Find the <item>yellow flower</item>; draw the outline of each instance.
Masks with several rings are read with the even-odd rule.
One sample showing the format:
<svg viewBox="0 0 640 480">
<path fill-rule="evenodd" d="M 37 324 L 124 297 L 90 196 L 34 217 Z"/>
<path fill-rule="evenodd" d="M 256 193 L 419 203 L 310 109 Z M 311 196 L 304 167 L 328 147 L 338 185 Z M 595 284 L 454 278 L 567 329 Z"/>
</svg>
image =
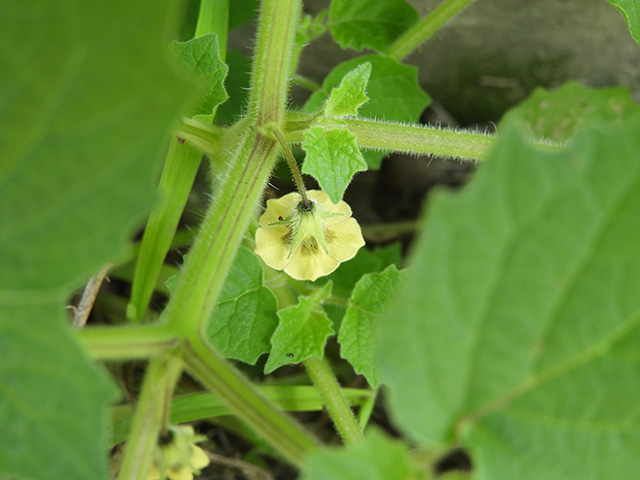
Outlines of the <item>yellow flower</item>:
<svg viewBox="0 0 640 480">
<path fill-rule="evenodd" d="M 325 192 L 314 190 L 306 192 L 310 203 L 309 208 L 305 208 L 299 193 L 294 192 L 277 199 L 268 200 L 265 212 L 260 219 L 260 226 L 256 233 L 256 253 L 271 267 L 278 270 L 283 270 L 292 277 L 298 280 L 315 280 L 334 271 L 341 262 L 351 259 L 365 243 L 359 225 L 352 215 L 350 207 L 343 201 L 333 204 Z"/>
<path fill-rule="evenodd" d="M 154 458 L 154 462 L 147 476 L 147 480 L 163 480 L 167 478 L 171 480 L 193 480 L 194 473 L 199 474 L 199 470 L 205 467 L 209 464 L 209 459 L 205 452 L 199 447 L 195 445 L 195 442 L 203 440 L 205 437 L 195 435 L 192 426 L 184 425 L 186 426 L 169 426 L 169 438 L 164 442 L 160 442 L 156 448 Z"/>
</svg>

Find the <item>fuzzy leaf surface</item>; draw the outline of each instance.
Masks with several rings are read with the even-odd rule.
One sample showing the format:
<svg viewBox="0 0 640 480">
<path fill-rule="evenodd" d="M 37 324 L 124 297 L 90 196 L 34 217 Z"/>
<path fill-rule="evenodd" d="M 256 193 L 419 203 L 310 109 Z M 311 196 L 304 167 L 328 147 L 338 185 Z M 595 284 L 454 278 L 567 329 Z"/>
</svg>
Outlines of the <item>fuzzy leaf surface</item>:
<svg viewBox="0 0 640 480">
<path fill-rule="evenodd" d="M 367 169 L 367 164 L 363 158 L 357 146 L 355 135 L 346 129 L 337 129 L 327 130 L 322 127 L 309 127 L 305 133 L 305 139 L 302 145 L 306 153 L 305 161 L 301 172 L 314 176 L 318 182 L 322 190 L 326 192 L 333 203 L 337 204 L 341 199 L 354 174 Z"/>
<path fill-rule="evenodd" d="M 381 272 L 364 275 L 354 288 L 348 307 L 340 328 L 338 339 L 340 346 L 340 355 L 352 365 L 357 373 L 364 375 L 370 385 L 375 388 L 380 384 L 378 370 L 375 359 L 378 343 L 376 331 L 382 316 L 396 293 L 397 289 L 401 282 L 402 275 L 393 264 Z"/>
<path fill-rule="evenodd" d="M 228 72 L 228 67 L 220 58 L 217 34 L 210 33 L 184 42 L 172 42 L 172 48 L 178 60 L 179 67 L 190 77 L 198 81 L 202 86 L 204 91 L 194 103 L 188 116 L 199 115 L 209 116 L 214 112 L 216 107 L 227 100 L 228 96 L 224 86 L 226 76 Z"/>
<path fill-rule="evenodd" d="M 349 115 L 355 116 L 360 106 L 368 101 L 366 93 L 366 88 L 371 72 L 371 64 L 367 62 L 359 65 L 344 76 L 339 86 L 332 90 L 325 108 L 325 114 L 329 116 L 341 117 Z"/>
<path fill-rule="evenodd" d="M 263 285 L 263 271 L 259 258 L 245 247 L 241 246 L 231 267 L 222 289 L 218 302 L 207 327 L 207 334 L 210 341 L 224 357 L 237 359 L 253 365 L 261 354 L 269 352 L 271 347 L 270 340 L 277 326 L 277 305 L 275 296 L 270 289 Z"/>
<path fill-rule="evenodd" d="M 166 64 L 163 33 L 169 1 L 122 2 L 116 7 L 98 2 L 36 0 L 22 3 L 1 3 L 0 14 L 4 20 L 0 35 L 0 69 L 4 75 L 0 87 L 0 144 L 4 145 L 0 165 L 0 381 L 0 477 L 79 480 L 107 478 L 105 406 L 114 398 L 113 388 L 104 373 L 81 351 L 68 326 L 68 315 L 63 308 L 70 291 L 79 286 L 108 261 L 114 261 L 126 251 L 125 238 L 133 234 L 131 227 L 151 206 L 156 195 L 152 180 L 170 128 L 189 89 Z"/>
<path fill-rule="evenodd" d="M 325 345 L 328 337 L 334 333 L 330 322 L 320 303 L 330 297 L 332 286 L 330 282 L 309 296 L 300 296 L 297 304 L 278 311 L 280 322 L 271 340 L 272 348 L 264 370 L 267 374 L 284 365 L 298 363 L 312 356 L 323 358 Z"/>
<path fill-rule="evenodd" d="M 519 133 L 509 128 L 467 188 L 459 192 L 439 191 L 430 198 L 423 234 L 414 251 L 407 281 L 387 321 L 381 324 L 380 368 L 391 393 L 391 408 L 398 425 L 419 443 L 430 445 L 459 442 L 471 451 L 476 479 L 507 478 L 560 480 L 568 478 L 595 479 L 625 478 L 640 468 L 636 445 L 640 438 L 637 393 L 640 389 L 640 226 L 637 215 L 640 210 L 640 126 L 636 123 L 625 128 L 585 129 L 566 150 L 552 153 L 527 144 Z"/>
<path fill-rule="evenodd" d="M 633 101 L 627 88 L 618 87 L 597 89 L 587 88 L 575 82 L 568 82 L 558 89 L 553 91 L 549 91 L 541 87 L 536 88 L 528 98 L 517 106 L 507 112 L 500 122 L 500 129 L 504 128 L 508 123 L 520 122 L 532 137 L 560 142 L 565 142 L 574 136 L 578 130 L 594 122 L 616 122 L 621 126 L 635 116 L 640 116 L 640 108 Z"/>
<path fill-rule="evenodd" d="M 640 5 L 637 0 L 608 0 L 609 2 L 620 10 L 626 19 L 628 26 L 630 32 L 635 41 L 640 44 Z"/>
<path fill-rule="evenodd" d="M 382 53 L 393 41 L 419 20 L 419 16 L 415 9 L 404 0 L 332 0 L 329 12 L 329 28 L 334 39 L 343 49 L 350 48 L 361 50 L 366 47 Z"/>
<path fill-rule="evenodd" d="M 372 430 L 367 434 L 362 442 L 346 448 L 327 448 L 316 451 L 307 456 L 302 480 L 407 480 L 411 478 L 412 466 L 406 447 L 402 442 L 388 438 L 377 430 Z"/>
<path fill-rule="evenodd" d="M 430 104 L 431 100 L 418 84 L 417 68 L 405 65 L 379 55 L 367 55 L 350 60 L 337 65 L 325 79 L 322 85 L 322 89 L 314 92 L 305 105 L 304 110 L 310 112 L 319 110 L 328 98 L 332 90 L 339 85 L 346 74 L 358 66 L 367 62 L 371 64 L 371 72 L 367 86 L 367 95 L 370 100 L 357 110 L 361 118 L 373 118 L 404 122 L 417 122 L 425 108 Z M 364 156 L 370 168 L 378 169 L 385 152 L 365 151 Z"/>
</svg>

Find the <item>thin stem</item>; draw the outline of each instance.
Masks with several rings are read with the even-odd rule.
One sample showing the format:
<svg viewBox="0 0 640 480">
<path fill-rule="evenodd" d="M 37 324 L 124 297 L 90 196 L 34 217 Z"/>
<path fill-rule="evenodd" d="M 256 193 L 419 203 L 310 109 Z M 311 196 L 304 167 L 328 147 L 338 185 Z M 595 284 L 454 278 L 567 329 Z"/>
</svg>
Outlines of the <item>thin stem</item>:
<svg viewBox="0 0 640 480">
<path fill-rule="evenodd" d="M 315 357 L 308 357 L 304 362 L 305 367 L 314 385 L 318 390 L 331 417 L 338 432 L 343 439 L 346 445 L 352 445 L 362 440 L 362 432 L 348 403 L 333 373 L 326 360 Z"/>
<path fill-rule="evenodd" d="M 400 61 L 410 54 L 410 53 L 428 39 L 442 26 L 465 7 L 474 0 L 446 0 L 428 15 L 423 18 L 415 25 L 408 30 L 392 44 L 388 48 L 386 54 L 389 58 Z"/>
<path fill-rule="evenodd" d="M 171 356 L 152 360 L 147 369 L 125 449 L 123 459 L 117 479 L 122 480 L 136 480 L 146 478 L 153 459 L 153 454 L 160 433 L 164 427 L 166 405 L 170 404 L 170 396 L 182 370 L 182 363 L 178 357 Z"/>
<path fill-rule="evenodd" d="M 308 78 L 298 74 L 296 74 L 293 79 L 294 83 L 303 87 L 313 92 L 322 89 L 322 86 L 316 82 Z"/>
<path fill-rule="evenodd" d="M 213 32 L 217 35 L 221 59 L 225 61 L 226 57 L 229 7 L 229 0 L 201 0 L 194 38 Z"/>
<path fill-rule="evenodd" d="M 281 146 L 285 157 L 286 158 L 295 180 L 299 192 L 302 198 L 303 204 L 306 209 L 310 208 L 310 204 L 306 194 L 306 190 L 303 179 L 299 170 L 297 164 L 287 143 L 279 129 L 276 127 L 271 130 Z"/>
<path fill-rule="evenodd" d="M 113 264 L 107 263 L 102 268 L 99 273 L 89 279 L 83 291 L 83 293 L 77 307 L 73 306 L 69 307 L 74 311 L 74 316 L 72 322 L 72 327 L 81 328 L 85 326 L 98 294 L 103 281 Z"/>
<path fill-rule="evenodd" d="M 176 349 L 179 344 L 179 340 L 175 332 L 164 324 L 152 324 L 148 325 L 130 325 L 119 327 L 114 326 L 102 327 L 90 327 L 79 330 L 76 334 L 86 350 L 94 359 L 103 360 L 120 360 L 143 359 L 164 355 L 168 352 Z"/>
<path fill-rule="evenodd" d="M 215 393 L 234 412 L 255 429 L 258 434 L 264 438 L 286 458 L 295 465 L 301 466 L 304 456 L 320 446 L 320 442 L 278 408 L 254 387 L 199 337 L 188 340 L 183 352 L 184 362 L 191 373 L 201 382 Z"/>
</svg>

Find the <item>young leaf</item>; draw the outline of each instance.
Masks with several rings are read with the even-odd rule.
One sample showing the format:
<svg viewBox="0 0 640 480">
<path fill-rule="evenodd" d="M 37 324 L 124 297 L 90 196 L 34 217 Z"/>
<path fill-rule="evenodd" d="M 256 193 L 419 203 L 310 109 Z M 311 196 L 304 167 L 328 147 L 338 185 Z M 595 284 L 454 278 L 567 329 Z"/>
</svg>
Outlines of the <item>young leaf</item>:
<svg viewBox="0 0 640 480">
<path fill-rule="evenodd" d="M 323 82 L 322 89 L 314 92 L 305 105 L 304 110 L 308 112 L 317 111 L 324 105 L 332 90 L 339 85 L 346 74 L 363 63 L 371 63 L 371 72 L 367 87 L 368 102 L 358 109 L 359 116 L 405 122 L 417 122 L 424 109 L 428 106 L 431 101 L 429 97 L 420 87 L 417 80 L 417 69 L 412 66 L 405 65 L 379 55 L 368 55 L 344 62 L 335 67 Z M 378 169 L 381 161 L 384 156 L 383 152 L 366 151 L 363 155 L 370 168 Z"/>
<path fill-rule="evenodd" d="M 627 22 L 630 33 L 636 42 L 640 44 L 640 9 L 637 0 L 608 0 L 609 2 L 620 10 L 624 16 Z"/>
<path fill-rule="evenodd" d="M 332 0 L 329 12 L 329 28 L 334 39 L 343 49 L 350 47 L 361 51 L 365 46 L 382 53 L 398 37 L 419 20 L 419 16 L 415 9 L 404 0 Z"/>
<path fill-rule="evenodd" d="M 186 116 L 201 115 L 211 115 L 217 106 L 229 98 L 223 84 L 228 71 L 227 65 L 220 59 L 217 34 L 211 33 L 185 42 L 173 42 L 172 47 L 181 67 L 190 77 L 194 77 L 201 81 L 206 90 L 193 106 L 191 112 Z"/>
<path fill-rule="evenodd" d="M 329 197 L 334 204 L 338 203 L 341 199 L 354 174 L 367 169 L 367 165 L 362 156 L 356 144 L 355 135 L 347 130 L 340 129 L 326 130 L 322 127 L 310 127 L 305 133 L 305 139 L 302 145 L 307 155 L 301 172 L 314 176 L 318 182 L 321 188 Z"/>
<path fill-rule="evenodd" d="M 584 87 L 575 82 L 568 82 L 555 91 L 549 91 L 543 88 L 539 87 L 523 102 L 507 112 L 500 122 L 501 130 L 507 124 L 519 122 L 532 137 L 563 142 L 567 141 L 576 134 L 578 130 L 592 122 L 618 122 L 621 126 L 633 116 L 639 116 L 640 108 L 633 101 L 628 90 L 621 87 L 594 89 Z"/>
<path fill-rule="evenodd" d="M 402 273 L 397 270 L 395 266 L 391 265 L 382 272 L 364 275 L 354 289 L 344 318 L 341 325 L 338 337 L 341 357 L 347 360 L 354 368 L 356 372 L 365 376 L 369 384 L 374 388 L 378 386 L 379 380 L 378 370 L 375 364 L 375 356 L 378 343 L 375 331 L 382 315 L 396 292 L 402 278 Z"/>
<path fill-rule="evenodd" d="M 625 128 L 584 130 L 569 148 L 553 153 L 525 143 L 514 130 L 508 130 L 468 187 L 459 193 L 441 191 L 431 197 L 423 236 L 415 247 L 407 282 L 386 322 L 381 323 L 380 367 L 391 392 L 390 405 L 398 424 L 409 435 L 423 444 L 457 441 L 470 448 L 478 479 L 517 477 L 524 480 L 580 478 L 597 479 L 624 478 L 640 468 L 640 462 L 631 445 L 640 434 L 637 400 L 640 383 L 637 353 L 640 349 L 640 223 L 637 216 L 640 209 L 640 127 L 636 122 Z"/>
<path fill-rule="evenodd" d="M 334 333 L 330 322 L 320 304 L 331 295 L 331 282 L 309 296 L 300 296 L 297 304 L 278 311 L 280 323 L 271 339 L 272 349 L 265 367 L 265 373 L 270 373 L 281 366 L 288 364 L 298 363 L 312 356 L 323 358 L 325 345 L 328 337 Z"/>
<path fill-rule="evenodd" d="M 125 252 L 124 240 L 134 221 L 150 208 L 155 197 L 152 179 L 169 130 L 189 89 L 168 67 L 162 47 L 168 1 L 144 1 L 119 4 L 118 8 L 99 2 L 55 2 L 36 0 L 3 8 L 4 25 L 0 32 L 0 61 L 3 80 L 0 84 L 0 142 L 3 146 L 0 179 L 0 397 L 2 435 L 0 441 L 0 475 L 25 478 L 77 480 L 107 478 L 103 411 L 113 395 L 111 385 L 80 350 L 63 320 L 65 296 L 108 262 Z"/>
<path fill-rule="evenodd" d="M 277 326 L 277 303 L 272 291 L 263 285 L 263 271 L 259 259 L 245 247 L 241 246 L 232 265 L 207 328 L 207 336 L 218 351 L 228 358 L 237 359 L 249 364 L 254 364 L 262 353 L 268 353 L 271 347 L 270 340 Z"/>
<path fill-rule="evenodd" d="M 368 100 L 366 93 L 366 88 L 371 72 L 371 63 L 367 62 L 360 65 L 345 75 L 342 80 L 339 86 L 333 89 L 325 107 L 325 115 L 339 117 L 350 115 L 357 115 L 358 108 Z"/>
<path fill-rule="evenodd" d="M 363 441 L 346 448 L 325 448 L 312 453 L 306 458 L 302 480 L 399 480 L 407 480 L 411 478 L 412 467 L 406 446 L 400 441 L 390 439 L 375 429 L 368 432 Z"/>
</svg>

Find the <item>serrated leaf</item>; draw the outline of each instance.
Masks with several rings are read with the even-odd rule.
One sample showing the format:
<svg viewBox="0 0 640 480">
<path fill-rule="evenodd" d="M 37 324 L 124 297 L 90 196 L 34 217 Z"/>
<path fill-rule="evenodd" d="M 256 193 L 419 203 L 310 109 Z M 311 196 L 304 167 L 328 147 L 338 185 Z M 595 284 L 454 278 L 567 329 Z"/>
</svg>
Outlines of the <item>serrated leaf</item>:
<svg viewBox="0 0 640 480">
<path fill-rule="evenodd" d="M 103 409 L 113 396 L 111 385 L 80 350 L 63 320 L 68 320 L 62 309 L 68 292 L 82 283 L 106 261 L 115 259 L 125 251 L 124 241 L 134 220 L 150 208 L 156 193 L 151 180 L 171 126 L 189 90 L 166 64 L 163 32 L 169 3 L 145 1 L 125 3 L 116 8 L 106 3 L 37 1 L 0 7 L 4 24 L 0 32 L 0 70 L 4 73 L 0 88 L 0 143 L 3 147 L 0 175 L 0 317 L 0 420 L 3 433 L 0 442 L 1 474 L 26 478 L 82 480 L 88 478 L 107 478 Z"/>
<path fill-rule="evenodd" d="M 318 286 L 328 280 L 333 282 L 332 296 L 348 300 L 356 284 L 361 278 L 365 274 L 369 273 L 380 272 L 392 264 L 400 267 L 402 260 L 402 245 L 398 242 L 395 243 L 381 247 L 377 247 L 372 250 L 365 248 L 360 249 L 354 258 L 341 264 L 338 268 L 328 276 L 316 282 Z"/>
<path fill-rule="evenodd" d="M 407 480 L 411 478 L 412 466 L 406 447 L 402 442 L 390 439 L 375 429 L 368 432 L 363 441 L 346 448 L 327 448 L 318 450 L 311 453 L 305 458 L 302 480 Z"/>
<path fill-rule="evenodd" d="M 277 305 L 275 296 L 263 283 L 263 270 L 259 259 L 247 247 L 241 246 L 231 267 L 222 289 L 218 302 L 207 327 L 207 335 L 209 340 L 224 357 L 237 359 L 253 365 L 261 354 L 269 352 L 271 347 L 270 340 L 277 326 Z"/>
<path fill-rule="evenodd" d="M 278 311 L 280 322 L 271 340 L 272 348 L 264 370 L 267 374 L 284 365 L 298 363 L 312 356 L 323 358 L 325 345 L 328 337 L 334 333 L 330 322 L 320 304 L 330 296 L 332 285 L 329 281 L 323 288 L 316 291 L 309 296 L 300 296 L 297 304 Z"/>
<path fill-rule="evenodd" d="M 519 123 L 524 127 L 526 132 L 535 138 L 564 142 L 573 137 L 579 129 L 594 122 L 616 122 L 622 126 L 634 116 L 640 115 L 640 107 L 634 103 L 627 89 L 621 87 L 594 89 L 584 87 L 575 82 L 568 82 L 558 89 L 553 91 L 549 91 L 541 87 L 537 88 L 526 100 L 507 112 L 500 122 L 500 129 L 504 128 L 506 124 Z"/>
<path fill-rule="evenodd" d="M 364 275 L 354 288 L 348 307 L 340 328 L 338 339 L 340 346 L 340 355 L 350 363 L 358 374 L 364 375 L 370 385 L 375 388 L 380 384 L 377 365 L 375 363 L 375 357 L 378 344 L 376 330 L 383 314 L 394 296 L 402 278 L 402 273 L 397 270 L 395 266 L 391 265 L 381 272 Z"/>
<path fill-rule="evenodd" d="M 217 35 L 211 33 L 183 42 L 173 42 L 172 47 L 181 68 L 189 77 L 197 79 L 203 86 L 204 92 L 193 105 L 187 116 L 200 115 L 208 116 L 215 112 L 216 107 L 227 100 L 228 96 L 224 86 L 225 78 L 228 72 L 228 67 L 220 58 Z"/>
<path fill-rule="evenodd" d="M 319 110 L 327 100 L 333 88 L 337 87 L 347 73 L 363 63 L 371 63 L 371 73 L 367 86 L 367 94 L 369 101 L 358 110 L 360 118 L 373 118 L 404 122 L 418 122 L 424 109 L 429 105 L 431 101 L 428 95 L 419 87 L 417 69 L 412 66 L 405 65 L 379 55 L 369 55 L 356 58 L 337 65 L 325 79 L 321 90 L 314 92 L 305 105 L 303 110 L 310 112 Z M 364 151 L 364 157 L 370 168 L 378 169 L 385 152 Z"/>
<path fill-rule="evenodd" d="M 410 27 L 418 21 L 419 17 L 415 9 L 404 0 L 332 0 L 329 12 L 329 28 L 334 39 L 343 49 L 350 47 L 361 51 L 365 46 L 382 53 L 390 44 Z"/>
<path fill-rule="evenodd" d="M 599 479 L 624 478 L 640 469 L 640 461 L 635 446 L 640 436 L 640 422 L 637 412 L 637 393 L 640 389 L 640 251 L 638 247 L 640 199 L 640 127 L 637 123 L 621 128 L 584 130 L 566 150 L 552 153 L 527 144 L 512 130 L 506 130 L 492 155 L 479 169 L 473 181 L 460 194 L 442 190 L 430 198 L 424 233 L 412 255 L 413 268 L 388 321 L 381 326 L 380 367 L 391 392 L 390 405 L 399 427 L 423 444 L 460 442 L 471 450 L 477 478 L 564 479 L 568 478 Z"/>
<path fill-rule="evenodd" d="M 638 0 L 608 0 L 609 2 L 620 10 L 626 19 L 628 26 L 630 32 L 635 41 L 640 44 L 640 5 Z"/>
<path fill-rule="evenodd" d="M 305 132 L 305 138 L 302 144 L 306 154 L 302 172 L 313 176 L 318 182 L 321 188 L 329 197 L 334 204 L 339 203 L 354 174 L 367 169 L 367 165 L 357 147 L 355 135 L 346 129 L 340 129 L 326 130 L 322 127 L 310 127 Z"/>
<path fill-rule="evenodd" d="M 340 117 L 351 115 L 357 115 L 357 111 L 360 106 L 368 101 L 366 93 L 366 88 L 371 72 L 371 63 L 367 62 L 360 65 L 346 74 L 338 87 L 334 88 L 331 92 L 325 108 L 325 114 L 329 116 Z"/>
</svg>

